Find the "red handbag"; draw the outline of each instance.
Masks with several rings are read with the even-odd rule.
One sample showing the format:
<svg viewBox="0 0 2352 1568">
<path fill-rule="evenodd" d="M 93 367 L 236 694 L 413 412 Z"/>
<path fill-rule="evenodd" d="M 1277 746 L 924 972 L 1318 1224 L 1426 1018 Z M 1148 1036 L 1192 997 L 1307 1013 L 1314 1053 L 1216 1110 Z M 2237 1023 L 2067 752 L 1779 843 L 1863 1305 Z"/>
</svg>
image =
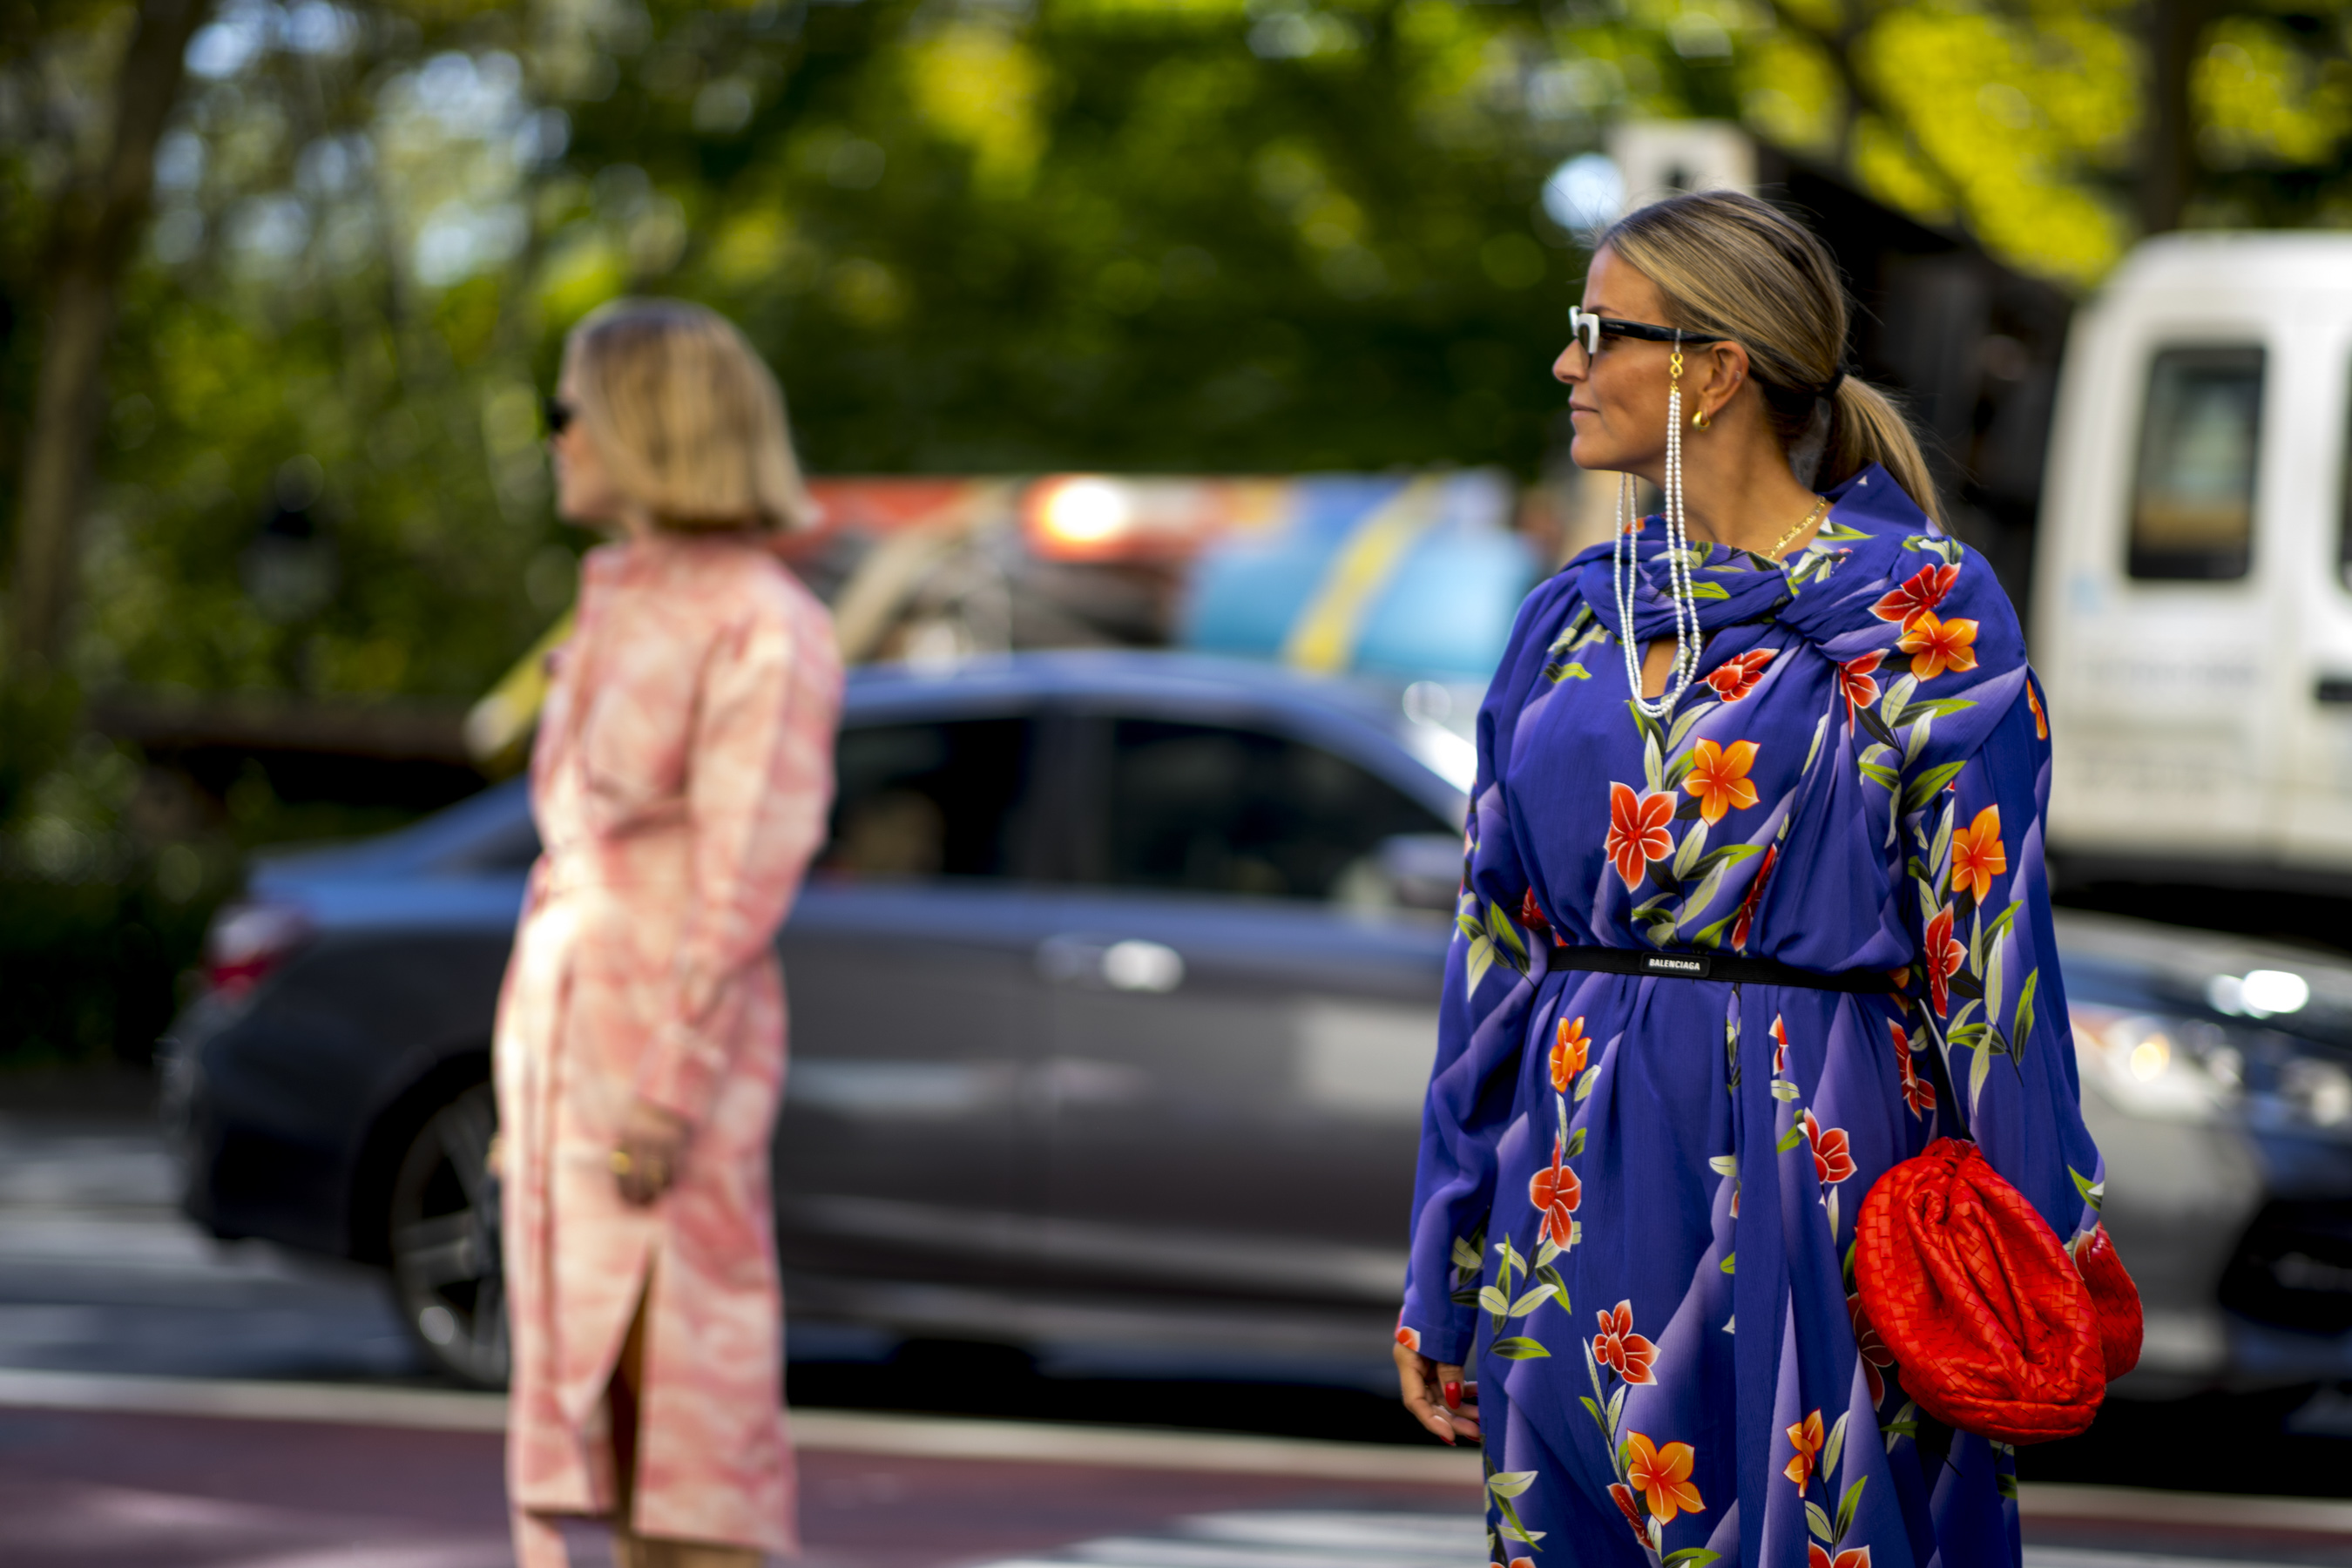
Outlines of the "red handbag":
<svg viewBox="0 0 2352 1568">
<path fill-rule="evenodd" d="M 1864 1314 L 1897 1363 L 1902 1388 L 1926 1413 L 1953 1426 L 2018 1445 L 2076 1436 L 2092 1425 L 2108 1382 L 2137 1362 L 2140 1335 L 2139 1300 L 2102 1227 L 2095 1228 L 2072 1257 L 2028 1200 L 1990 1165 L 1975 1142 L 1947 1137 L 1886 1173 L 1867 1194 L 1858 1218 L 1855 1276 Z"/>
</svg>

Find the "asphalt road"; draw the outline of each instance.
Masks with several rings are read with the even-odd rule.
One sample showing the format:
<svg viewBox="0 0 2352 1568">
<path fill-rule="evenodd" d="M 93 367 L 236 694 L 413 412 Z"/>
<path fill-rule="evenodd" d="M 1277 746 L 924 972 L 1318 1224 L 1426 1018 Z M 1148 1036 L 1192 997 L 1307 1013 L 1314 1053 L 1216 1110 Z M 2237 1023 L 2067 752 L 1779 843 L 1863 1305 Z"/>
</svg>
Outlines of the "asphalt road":
<svg viewBox="0 0 2352 1568">
<path fill-rule="evenodd" d="M 171 1172 L 135 1103 L 0 1112 L 0 1563 L 29 1568 L 468 1568 L 507 1563 L 495 1399 L 438 1392 L 404 1338 L 375 1273 L 198 1236 L 171 1208 Z M 1375 1568 L 1479 1563 L 1475 1461 L 1420 1444 L 1391 1402 L 1341 1388 L 1041 1375 L 1016 1359 L 919 1345 L 892 1360 L 843 1359 L 837 1337 L 797 1336 L 790 1392 L 803 1419 L 804 1527 L 814 1568 L 1317 1568 L 1343 1562 Z M 2352 1565 L 2352 1503 L 2277 1501 L 2352 1496 L 2352 1401 L 2300 1391 L 2279 1398 L 2112 1407 L 2088 1437 L 2025 1453 L 2028 1568 L 2177 1568 L 2218 1563 Z M 605 1563 L 601 1539 L 583 1527 L 577 1563 Z M 1128 1436 L 1099 1423 L 1179 1435 Z"/>
</svg>

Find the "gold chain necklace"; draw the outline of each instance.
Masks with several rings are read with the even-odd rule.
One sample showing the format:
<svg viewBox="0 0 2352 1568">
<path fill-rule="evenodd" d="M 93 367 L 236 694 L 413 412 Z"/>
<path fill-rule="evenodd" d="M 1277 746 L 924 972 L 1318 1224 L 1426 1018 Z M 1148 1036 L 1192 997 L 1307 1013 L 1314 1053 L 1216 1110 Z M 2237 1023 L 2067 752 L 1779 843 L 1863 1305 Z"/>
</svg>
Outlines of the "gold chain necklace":
<svg viewBox="0 0 2352 1568">
<path fill-rule="evenodd" d="M 1777 561 L 1782 550 L 1811 527 L 1823 516 L 1830 504 L 1828 497 L 1817 497 L 1815 505 L 1802 520 L 1781 536 L 1766 553 L 1769 559 Z"/>
</svg>

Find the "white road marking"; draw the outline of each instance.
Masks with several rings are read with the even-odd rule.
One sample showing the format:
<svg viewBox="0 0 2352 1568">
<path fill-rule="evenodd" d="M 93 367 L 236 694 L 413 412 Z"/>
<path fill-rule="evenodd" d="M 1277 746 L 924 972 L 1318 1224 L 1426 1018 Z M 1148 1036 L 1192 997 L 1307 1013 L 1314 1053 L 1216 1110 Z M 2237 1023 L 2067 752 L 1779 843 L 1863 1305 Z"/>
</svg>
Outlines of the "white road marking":
<svg viewBox="0 0 2352 1568">
<path fill-rule="evenodd" d="M 2267 1563 L 2242 1558 L 2227 1558 L 2160 1556 L 2098 1550 L 2027 1546 L 2023 1555 L 2023 1568 L 2292 1568 L 2292 1565 Z"/>
<path fill-rule="evenodd" d="M 1053 1553 L 987 1561 L 973 1568 L 1465 1568 L 1485 1558 L 1483 1528 L 1477 1516 L 1413 1512 L 1265 1510 L 1201 1515 L 1174 1521 L 1162 1535 L 1110 1537 L 1082 1542 Z M 2023 1568 L 2288 1568 L 2241 1559 L 2189 1558 L 2110 1551 L 2028 1547 Z"/>
</svg>

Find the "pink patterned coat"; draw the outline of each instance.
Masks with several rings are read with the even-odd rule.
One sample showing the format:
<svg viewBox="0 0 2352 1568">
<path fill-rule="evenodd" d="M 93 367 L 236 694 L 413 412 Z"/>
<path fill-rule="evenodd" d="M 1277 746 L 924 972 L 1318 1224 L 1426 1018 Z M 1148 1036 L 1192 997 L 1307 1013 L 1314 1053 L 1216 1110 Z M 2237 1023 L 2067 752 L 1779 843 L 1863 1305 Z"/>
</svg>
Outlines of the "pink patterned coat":
<svg viewBox="0 0 2352 1568">
<path fill-rule="evenodd" d="M 782 1300 L 772 1236 L 769 1142 L 784 1078 L 786 1005 L 772 941 L 824 830 L 842 677 L 827 612 L 763 547 L 740 540 L 663 534 L 593 551 L 583 564 L 576 632 L 560 652 L 532 761 L 532 798 L 542 843 L 499 1009 L 494 1067 L 503 1136 L 505 1266 L 514 1347 L 508 1479 L 521 1568 L 563 1568 L 565 1550 L 549 1514 L 609 1512 L 614 1495 L 603 1398 L 640 1291 L 649 1291 L 635 1522 L 639 1533 L 789 1552 L 796 1548 L 794 1470 L 781 1401 Z M 694 1128 L 676 1185 L 647 1209 L 623 1202 L 607 1162 L 623 1112 L 637 1095 L 682 1115 Z"/>
</svg>

